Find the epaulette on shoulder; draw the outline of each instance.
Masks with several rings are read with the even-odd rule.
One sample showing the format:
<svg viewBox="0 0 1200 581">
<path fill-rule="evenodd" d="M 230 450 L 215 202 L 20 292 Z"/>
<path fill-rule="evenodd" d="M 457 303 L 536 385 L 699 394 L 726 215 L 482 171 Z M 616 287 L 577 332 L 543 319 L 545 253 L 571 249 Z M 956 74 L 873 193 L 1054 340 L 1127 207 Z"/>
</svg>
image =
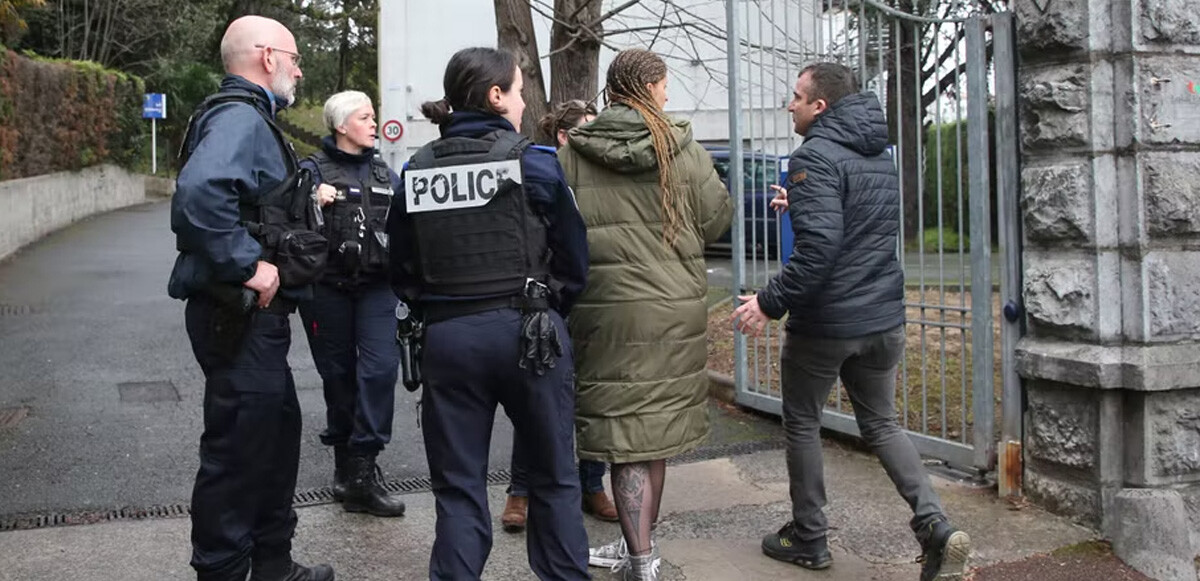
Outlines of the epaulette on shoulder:
<svg viewBox="0 0 1200 581">
<path fill-rule="evenodd" d="M 530 150 L 531 149 L 555 155 L 557 154 L 556 148 L 549 146 L 537 144 L 534 144 L 530 146 Z"/>
</svg>

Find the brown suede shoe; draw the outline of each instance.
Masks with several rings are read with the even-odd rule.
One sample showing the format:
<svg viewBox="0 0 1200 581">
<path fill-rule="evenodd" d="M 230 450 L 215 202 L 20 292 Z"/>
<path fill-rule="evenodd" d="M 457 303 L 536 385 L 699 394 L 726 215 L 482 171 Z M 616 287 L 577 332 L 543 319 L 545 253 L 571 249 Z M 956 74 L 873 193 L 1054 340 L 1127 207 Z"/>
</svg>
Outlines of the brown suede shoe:
<svg viewBox="0 0 1200 581">
<path fill-rule="evenodd" d="M 506 505 L 501 517 L 501 522 L 503 530 L 510 533 L 515 533 L 523 531 L 526 525 L 526 517 L 528 502 L 527 497 L 509 495 L 507 499 Z"/>
<path fill-rule="evenodd" d="M 584 493 L 583 497 L 582 506 L 583 512 L 587 513 L 600 520 L 610 522 L 616 522 L 618 519 L 617 511 L 613 503 L 603 490 L 595 493 Z"/>
</svg>

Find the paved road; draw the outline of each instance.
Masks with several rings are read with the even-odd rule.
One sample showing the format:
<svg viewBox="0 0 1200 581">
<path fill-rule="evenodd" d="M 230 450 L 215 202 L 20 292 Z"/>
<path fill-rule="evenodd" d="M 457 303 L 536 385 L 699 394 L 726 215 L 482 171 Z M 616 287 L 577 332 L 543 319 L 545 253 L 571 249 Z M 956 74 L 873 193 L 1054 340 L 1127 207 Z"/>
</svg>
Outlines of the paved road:
<svg viewBox="0 0 1200 581">
<path fill-rule="evenodd" d="M 29 415 L 13 427 L 0 427 L 0 513 L 139 506 L 187 501 L 198 462 L 197 448 L 202 425 L 202 378 L 183 330 L 183 304 L 166 296 L 166 280 L 175 255 L 166 202 L 156 202 L 99 216 L 44 238 L 0 265 L 0 410 L 27 406 Z M 299 489 L 327 485 L 332 472 L 331 454 L 316 438 L 323 424 L 323 403 L 320 386 L 297 315 L 293 315 L 292 365 L 305 418 Z M 379 459 L 389 479 L 427 475 L 422 436 L 416 424 L 415 396 L 400 388 L 397 397 L 393 443 Z M 508 468 L 512 428 L 500 413 L 492 448 L 493 468 Z M 166 391 L 138 384 L 169 382 Z"/>
</svg>

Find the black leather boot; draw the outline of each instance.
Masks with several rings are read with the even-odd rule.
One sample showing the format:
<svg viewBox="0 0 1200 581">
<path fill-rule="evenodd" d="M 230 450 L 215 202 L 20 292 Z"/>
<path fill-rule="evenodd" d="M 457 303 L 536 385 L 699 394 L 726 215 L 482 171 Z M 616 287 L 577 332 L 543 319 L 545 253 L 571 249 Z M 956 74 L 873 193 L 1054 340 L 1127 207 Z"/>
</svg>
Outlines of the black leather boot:
<svg viewBox="0 0 1200 581">
<path fill-rule="evenodd" d="M 346 512 L 365 512 L 375 516 L 386 517 L 404 516 L 405 504 L 400 499 L 391 497 L 382 484 L 382 473 L 375 462 L 375 456 L 350 456 L 347 462 L 348 478 L 343 507 Z"/>
<path fill-rule="evenodd" d="M 345 444 L 333 446 L 335 467 L 334 482 L 331 488 L 333 498 L 335 502 L 342 502 L 345 497 L 346 487 L 348 479 L 347 463 L 349 458 L 349 452 Z"/>
<path fill-rule="evenodd" d="M 335 581 L 334 571 L 327 563 L 310 567 L 305 567 L 294 562 L 289 557 L 283 560 L 264 562 L 256 561 L 253 565 L 250 581 Z"/>
</svg>

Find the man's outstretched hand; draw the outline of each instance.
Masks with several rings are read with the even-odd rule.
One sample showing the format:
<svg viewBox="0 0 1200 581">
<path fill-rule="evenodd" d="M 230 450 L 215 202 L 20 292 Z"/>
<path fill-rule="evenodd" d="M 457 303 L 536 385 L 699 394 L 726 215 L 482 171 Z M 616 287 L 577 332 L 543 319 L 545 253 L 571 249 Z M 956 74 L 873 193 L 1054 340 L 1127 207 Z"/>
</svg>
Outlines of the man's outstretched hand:
<svg viewBox="0 0 1200 581">
<path fill-rule="evenodd" d="M 745 295 L 737 298 L 744 303 L 736 309 L 731 318 L 735 328 L 746 335 L 757 336 L 762 333 L 770 319 L 761 309 L 757 300 L 757 295 Z"/>
</svg>

